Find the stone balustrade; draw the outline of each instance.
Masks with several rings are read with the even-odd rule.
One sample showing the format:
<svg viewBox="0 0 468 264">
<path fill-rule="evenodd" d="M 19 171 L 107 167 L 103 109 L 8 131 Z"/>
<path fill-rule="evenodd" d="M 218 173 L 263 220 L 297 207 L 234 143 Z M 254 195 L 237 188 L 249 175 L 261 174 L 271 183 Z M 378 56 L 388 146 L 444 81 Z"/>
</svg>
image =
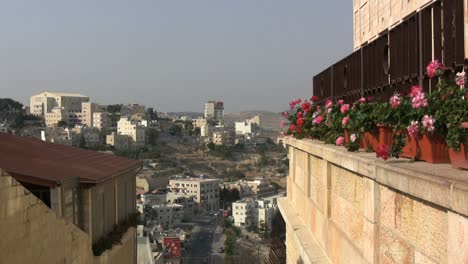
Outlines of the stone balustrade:
<svg viewBox="0 0 468 264">
<path fill-rule="evenodd" d="M 342 147 L 326 145 L 319 141 L 288 138 L 284 142 L 289 146 L 290 168 L 287 186 L 287 197 L 279 199 L 279 206 L 286 223 L 287 233 L 286 243 L 287 251 L 287 263 L 468 263 L 468 171 L 456 170 L 448 164 L 430 164 L 423 162 L 410 162 L 406 159 L 382 161 L 375 158 L 375 153 L 358 152 L 353 154 Z"/>
</svg>

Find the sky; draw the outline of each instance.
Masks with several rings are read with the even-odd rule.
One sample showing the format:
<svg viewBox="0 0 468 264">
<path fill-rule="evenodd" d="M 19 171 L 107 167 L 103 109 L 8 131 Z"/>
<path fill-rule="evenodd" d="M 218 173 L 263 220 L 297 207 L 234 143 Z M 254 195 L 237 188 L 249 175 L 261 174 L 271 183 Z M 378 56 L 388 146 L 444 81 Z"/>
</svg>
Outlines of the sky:
<svg viewBox="0 0 468 264">
<path fill-rule="evenodd" d="M 45 91 L 80 93 L 91 97 L 91 101 L 104 104 L 121 103 L 138 103 L 153 107 L 159 111 L 202 111 L 206 100 L 219 100 L 225 102 L 225 111 L 230 112 L 257 110 L 281 111 L 287 108 L 289 100 L 297 98 L 309 98 L 312 94 L 312 76 L 352 52 L 352 1 L 276 0 L 88 0 L 73 1 L 53 0 L 33 1 L 16 0 L 0 2 L 0 98 L 9 97 L 29 105 L 29 96 Z"/>
</svg>

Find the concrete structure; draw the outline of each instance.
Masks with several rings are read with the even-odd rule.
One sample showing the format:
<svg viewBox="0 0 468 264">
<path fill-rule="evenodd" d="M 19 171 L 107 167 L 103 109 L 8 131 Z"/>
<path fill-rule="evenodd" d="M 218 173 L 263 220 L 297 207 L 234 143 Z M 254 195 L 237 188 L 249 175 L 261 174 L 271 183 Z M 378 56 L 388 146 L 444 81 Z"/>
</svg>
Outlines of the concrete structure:
<svg viewBox="0 0 468 264">
<path fill-rule="evenodd" d="M 51 113 L 53 108 L 63 109 L 68 113 L 81 113 L 82 107 L 82 102 L 89 102 L 89 97 L 82 95 L 78 94 L 64 93 L 44 92 L 30 97 L 30 111 L 32 115 L 44 117 L 46 113 Z"/>
<path fill-rule="evenodd" d="M 235 122 L 235 129 L 236 135 L 249 135 L 255 132 L 259 132 L 255 129 L 260 127 L 260 116 L 256 116 L 254 117 L 246 120 L 242 122 Z"/>
<path fill-rule="evenodd" d="M 430 164 L 422 162 L 409 163 L 401 160 L 382 161 L 375 158 L 375 153 L 358 152 L 350 154 L 345 148 L 327 145 L 317 141 L 284 138 L 289 147 L 290 169 L 287 185 L 287 198 L 278 198 L 278 204 L 286 225 L 287 263 L 457 263 L 466 263 L 468 256 L 468 186 L 468 171 L 456 170 L 448 164 Z"/>
<path fill-rule="evenodd" d="M 354 0 L 353 2 L 354 48 L 357 49 L 374 40 L 383 32 L 401 23 L 403 19 L 433 2 L 432 0 L 416 0 L 408 1 L 386 0 Z"/>
<path fill-rule="evenodd" d="M 94 112 L 102 111 L 102 107 L 95 103 L 89 102 L 86 102 L 82 103 L 82 108 L 81 112 L 82 120 L 81 124 L 90 127 L 94 126 L 93 125 Z"/>
<path fill-rule="evenodd" d="M 131 119 L 130 117 L 121 117 L 121 118 L 118 122 L 117 131 L 119 135 L 124 135 L 129 136 L 132 140 L 132 144 L 136 146 L 144 146 L 145 142 L 145 127 L 141 125 L 139 121 Z"/>
<path fill-rule="evenodd" d="M 251 212 L 251 207 L 253 207 L 254 201 L 244 200 L 243 200 L 232 203 L 232 215 L 234 219 L 234 223 L 236 226 L 243 227 L 247 227 L 252 225 Z"/>
<path fill-rule="evenodd" d="M 154 219 L 158 225 L 166 227 L 170 227 L 181 224 L 182 220 L 184 217 L 184 206 L 177 204 L 161 204 L 157 205 L 153 205 L 151 210 L 152 214 L 152 219 Z"/>
<path fill-rule="evenodd" d="M 112 134 L 106 136 L 106 144 L 110 145 L 114 147 L 119 150 L 126 149 L 130 148 L 130 147 L 132 144 L 132 139 L 130 136 L 124 135 L 120 135 L 114 132 L 110 133 Z"/>
<path fill-rule="evenodd" d="M 0 135 L 0 166 L 6 173 L 0 170 L 0 196 L 2 201 L 0 205 L 0 232 L 2 236 L 0 263 L 7 263 L 135 263 L 136 258 L 135 245 L 135 228 L 130 228 L 125 232 L 120 245 L 106 251 L 100 257 L 94 257 L 91 250 L 91 245 L 107 235 L 115 226 L 129 220 L 135 214 L 135 175 L 143 165 L 139 162 L 101 153 L 88 151 L 67 146 L 45 143 L 35 139 L 18 137 L 4 133 Z"/>
<path fill-rule="evenodd" d="M 219 210 L 219 186 L 220 180 L 218 179 L 191 178 L 186 178 L 178 177 L 179 178 L 170 179 L 169 186 L 171 190 L 177 193 L 185 195 L 187 197 L 193 197 L 197 205 L 197 212 L 202 211 L 209 212 L 213 212 Z"/>
<path fill-rule="evenodd" d="M 203 126 L 207 125 L 207 120 L 203 118 L 197 118 L 192 121 L 193 126 L 196 127 L 200 128 L 200 130 Z"/>
<path fill-rule="evenodd" d="M 74 146 L 90 148 L 96 148 L 103 145 L 103 142 L 101 142 L 100 132 L 99 129 L 95 128 L 86 127 L 80 126 L 76 126 L 76 127 L 71 129 L 72 133 L 73 140 L 73 144 Z"/>
<path fill-rule="evenodd" d="M 234 220 L 234 225 L 241 227 L 250 227 L 254 226 L 258 228 L 266 228 L 271 231 L 273 217 L 277 211 L 277 206 L 268 200 L 258 199 L 260 200 L 242 200 L 232 203 L 232 213 Z"/>
<path fill-rule="evenodd" d="M 207 124 L 206 124 L 202 126 L 200 130 L 200 136 L 204 138 L 210 138 L 212 134 L 212 128 Z"/>
<path fill-rule="evenodd" d="M 93 115 L 93 124 L 92 126 L 99 129 L 100 130 L 109 128 L 111 125 L 111 121 L 107 112 L 94 112 Z"/>
<path fill-rule="evenodd" d="M 207 101 L 209 102 L 205 103 L 205 108 L 204 112 L 205 116 L 205 119 L 209 120 L 211 119 L 213 120 L 222 122 L 224 118 L 224 104 L 223 102 L 211 101 Z"/>
<path fill-rule="evenodd" d="M 45 142 L 47 142 L 66 145 L 71 146 L 73 145 L 74 132 L 67 128 L 56 127 L 54 128 L 45 128 L 47 129 L 41 131 L 41 140 Z"/>
</svg>

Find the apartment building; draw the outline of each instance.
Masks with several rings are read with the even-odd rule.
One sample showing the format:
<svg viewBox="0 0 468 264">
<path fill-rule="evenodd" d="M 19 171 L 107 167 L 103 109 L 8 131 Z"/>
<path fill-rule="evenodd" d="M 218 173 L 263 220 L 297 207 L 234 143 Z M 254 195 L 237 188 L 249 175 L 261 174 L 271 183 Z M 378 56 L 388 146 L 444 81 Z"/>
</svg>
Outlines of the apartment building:
<svg viewBox="0 0 468 264">
<path fill-rule="evenodd" d="M 203 126 L 207 125 L 207 119 L 203 118 L 198 118 L 193 120 L 192 121 L 193 127 L 196 127 L 201 129 Z"/>
<path fill-rule="evenodd" d="M 220 180 L 218 179 L 193 178 L 186 177 L 188 178 L 177 177 L 169 180 L 169 186 L 172 191 L 182 194 L 188 197 L 193 197 L 193 198 L 197 205 L 197 212 L 203 211 L 204 212 L 213 212 L 219 210 L 219 193 L 220 189 L 219 186 Z"/>
<path fill-rule="evenodd" d="M 235 225 L 241 227 L 250 227 L 254 226 L 258 228 L 266 228 L 271 231 L 273 218 L 278 211 L 277 205 L 270 200 L 258 199 L 260 200 L 241 200 L 233 203 L 232 208 L 233 216 Z"/>
<path fill-rule="evenodd" d="M 90 148 L 96 148 L 103 145 L 103 143 L 101 140 L 101 135 L 99 129 L 91 127 L 81 126 L 76 126 L 70 130 L 73 132 L 73 145 L 76 146 Z"/>
<path fill-rule="evenodd" d="M 204 111 L 205 115 L 205 119 L 210 119 L 218 121 L 223 121 L 224 117 L 224 104 L 223 102 L 211 101 L 207 101 L 209 102 L 205 103 L 205 109 Z"/>
<path fill-rule="evenodd" d="M 32 138 L 20 137 L 0 132 L 0 168 L 15 180 L 7 180 L 0 169 L 0 184 L 3 190 L 10 188 L 12 192 L 1 192 L 15 194 L 14 196 L 2 196 L 2 211 L 6 212 L 0 221 L 3 239 L 6 244 L 27 245 L 27 254 L 2 255 L 2 260 L 15 259 L 15 263 L 28 263 L 35 258 L 41 263 L 53 263 L 62 262 L 66 259 L 89 259 L 79 263 L 115 263 L 114 254 L 118 255 L 129 263 L 133 263 L 136 256 L 133 235 L 123 235 L 121 249 L 112 249 L 113 254 L 108 256 L 108 260 L 97 261 L 101 258 L 92 256 L 91 245 L 106 237 L 115 227 L 130 220 L 135 215 L 135 177 L 142 167 L 142 162 L 103 153 L 85 150 L 64 145 L 47 143 Z M 50 236 L 54 233 L 42 232 L 42 228 L 51 232 L 54 227 L 62 232 L 58 236 L 69 237 L 61 244 L 56 244 L 57 236 Z M 61 254 L 57 248 L 63 249 L 68 248 L 72 255 L 57 259 L 56 255 Z M 31 194 L 38 198 L 39 202 L 30 200 Z M 75 227 L 83 230 L 79 232 L 72 231 Z M 129 228 L 126 232 L 135 232 L 133 228 Z M 73 235 L 62 231 L 69 230 Z M 29 219 L 26 221 L 18 221 L 21 219 Z M 6 182 L 11 187 L 6 187 Z"/>
<path fill-rule="evenodd" d="M 118 122 L 117 127 L 117 131 L 118 135 L 124 135 L 128 136 L 132 139 L 132 143 L 136 146 L 144 146 L 145 142 L 145 127 L 141 125 L 140 121 L 134 120 L 127 116 L 123 117 L 121 117 L 121 118 Z"/>
<path fill-rule="evenodd" d="M 106 112 L 94 112 L 93 115 L 93 119 L 92 126 L 99 129 L 100 130 L 109 128 L 111 125 L 111 121 L 108 113 Z"/>
<path fill-rule="evenodd" d="M 151 215 L 152 219 L 159 225 L 166 227 L 170 227 L 181 224 L 184 217 L 184 206 L 179 204 L 160 204 L 152 206 Z"/>
</svg>

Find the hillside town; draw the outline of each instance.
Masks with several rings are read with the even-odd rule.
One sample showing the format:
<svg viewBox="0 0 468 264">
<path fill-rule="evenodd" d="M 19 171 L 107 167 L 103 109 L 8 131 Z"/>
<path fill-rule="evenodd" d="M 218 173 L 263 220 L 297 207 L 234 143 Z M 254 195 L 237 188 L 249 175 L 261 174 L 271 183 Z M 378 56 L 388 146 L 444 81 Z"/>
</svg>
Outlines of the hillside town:
<svg viewBox="0 0 468 264">
<path fill-rule="evenodd" d="M 137 220 L 137 250 L 139 263 L 164 263 L 170 250 L 172 263 L 188 263 L 200 261 L 208 263 L 224 263 L 225 258 L 257 256 L 258 252 L 250 250 L 255 245 L 264 259 L 268 257 L 270 245 L 268 238 L 272 228 L 272 221 L 278 212 L 277 197 L 283 192 L 287 167 L 285 149 L 276 138 L 271 138 L 272 131 L 262 127 L 260 114 L 235 122 L 225 120 L 224 105 L 221 101 L 207 101 L 203 112 L 195 118 L 159 113 L 155 110 L 138 104 L 101 105 L 91 101 L 90 97 L 78 94 L 46 92 L 31 96 L 29 108 L 14 101 L 2 99 L 2 133 L 26 136 L 45 143 L 70 146 L 140 160 L 143 165 L 136 177 L 134 190 L 138 215 Z M 243 237 L 252 238 L 234 253 L 234 241 Z M 18 116 L 26 120 L 17 125 Z M 171 248 L 167 241 L 177 246 Z"/>
</svg>

